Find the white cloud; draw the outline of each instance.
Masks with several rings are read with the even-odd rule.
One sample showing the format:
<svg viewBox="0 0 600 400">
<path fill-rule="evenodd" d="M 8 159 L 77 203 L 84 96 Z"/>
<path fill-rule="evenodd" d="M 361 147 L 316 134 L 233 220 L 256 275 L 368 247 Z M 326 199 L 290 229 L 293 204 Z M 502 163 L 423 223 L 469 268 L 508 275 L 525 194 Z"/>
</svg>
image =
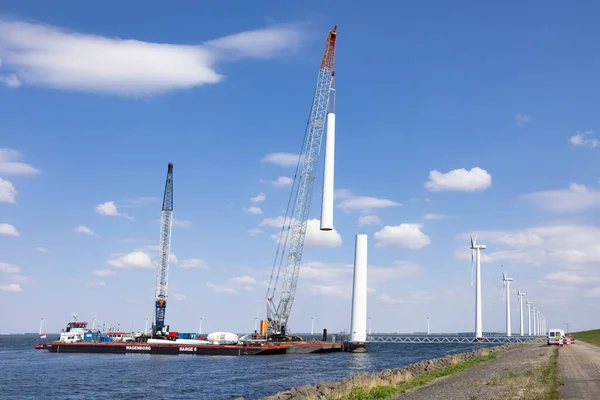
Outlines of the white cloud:
<svg viewBox="0 0 600 400">
<path fill-rule="evenodd" d="M 368 212 L 372 209 L 377 208 L 386 208 L 396 206 L 400 206 L 401 204 L 388 199 L 366 196 L 355 196 L 349 191 L 345 189 L 340 189 L 335 192 L 335 198 L 343 200 L 335 207 L 347 212 L 357 211 Z"/>
<path fill-rule="evenodd" d="M 428 236 L 421 231 L 421 224 L 416 224 L 403 223 L 397 226 L 386 226 L 382 229 L 374 234 L 374 237 L 377 242 L 375 247 L 399 247 L 409 249 L 420 249 L 430 244 L 431 242 Z"/>
<path fill-rule="evenodd" d="M 266 200 L 266 195 L 263 191 L 256 196 L 251 198 L 250 197 L 250 201 L 255 204 L 258 204 Z"/>
<path fill-rule="evenodd" d="M 26 284 L 30 282 L 30 280 L 27 276 L 17 275 L 12 275 L 10 278 L 11 281 L 15 282 L 26 283 Z"/>
<path fill-rule="evenodd" d="M 134 220 L 134 218 L 126 214 L 118 212 L 117 208 L 114 201 L 109 201 L 95 206 L 95 211 L 99 214 L 107 216 L 117 216 L 125 218 L 129 220 Z"/>
<path fill-rule="evenodd" d="M 600 264 L 600 227 L 591 225 L 563 224 L 554 224 L 530 228 L 513 230 L 486 230 L 477 232 L 478 238 L 477 242 L 488 245 L 488 249 L 483 252 L 481 260 L 483 263 L 509 261 L 520 264 L 527 264 L 536 266 L 547 265 L 553 265 L 560 266 L 564 269 L 582 271 L 589 269 L 596 272 Z M 455 251 L 455 257 L 466 260 L 470 260 L 469 240 L 469 233 L 465 232 L 456 237 L 465 243 Z"/>
<path fill-rule="evenodd" d="M 353 265 L 340 263 L 326 263 L 317 261 L 304 262 L 300 270 L 300 280 L 307 281 L 311 293 L 337 298 L 349 298 L 351 293 L 353 274 Z M 399 260 L 389 265 L 383 266 L 373 265 L 369 265 L 368 270 L 368 279 L 370 287 L 369 291 L 374 292 L 379 285 L 384 284 L 392 280 L 414 276 L 421 273 L 423 269 L 420 265 L 410 261 L 405 261 Z"/>
<path fill-rule="evenodd" d="M 22 155 L 19 151 L 7 148 L 2 148 L 0 151 L 0 174 L 5 175 L 31 175 L 40 173 L 40 171 L 32 166 L 21 161 Z"/>
<path fill-rule="evenodd" d="M 0 223 L 0 235 L 20 236 L 20 234 L 14 226 L 6 223 Z"/>
<path fill-rule="evenodd" d="M 592 139 L 586 139 L 586 136 L 593 134 L 593 131 L 589 130 L 588 131 L 580 132 L 569 138 L 569 142 L 575 147 L 584 146 L 596 147 L 600 147 L 600 141 L 594 138 Z"/>
<path fill-rule="evenodd" d="M 191 268 L 204 269 L 208 269 L 209 267 L 205 260 L 200 259 L 196 258 L 192 258 L 190 259 L 186 259 L 182 260 L 179 266 L 182 268 Z"/>
<path fill-rule="evenodd" d="M 11 74 L 7 75 L 0 75 L 0 83 L 4 84 L 6 87 L 13 88 L 17 88 L 21 86 L 21 80 L 14 74 Z"/>
<path fill-rule="evenodd" d="M 47 253 L 47 249 L 43 247 L 36 247 L 36 251 L 43 253 Z"/>
<path fill-rule="evenodd" d="M 545 276 L 543 280 L 552 282 L 556 284 L 577 285 L 586 284 L 588 283 L 599 282 L 600 278 L 593 276 L 585 276 L 573 273 L 572 271 L 555 271 Z"/>
<path fill-rule="evenodd" d="M 85 234 L 86 235 L 95 236 L 96 234 L 89 228 L 85 226 L 79 226 L 75 228 L 74 227 L 73 231 L 79 233 Z"/>
<path fill-rule="evenodd" d="M 351 288 L 345 288 L 339 285 L 330 285 L 316 284 L 312 284 L 309 288 L 313 294 L 342 299 L 349 299 L 351 296 Z"/>
<path fill-rule="evenodd" d="M 283 176 L 279 176 L 276 180 L 272 181 L 272 184 L 276 187 L 280 188 L 282 187 L 291 186 L 293 183 L 293 179 L 289 177 Z"/>
<path fill-rule="evenodd" d="M 591 298 L 596 298 L 596 297 L 600 298 L 600 287 L 587 291 L 584 295 L 584 297 Z"/>
<path fill-rule="evenodd" d="M 521 128 L 525 123 L 531 122 L 531 118 L 530 116 L 519 112 L 515 116 L 515 122 L 517 126 L 517 127 Z"/>
<path fill-rule="evenodd" d="M 11 182 L 0 178 L 0 202 L 16 203 L 15 198 L 17 194 L 16 190 Z"/>
<path fill-rule="evenodd" d="M 0 56 L 6 67 L 12 69 L 18 80 L 28 84 L 59 89 L 130 95 L 144 95 L 217 83 L 224 78 L 215 69 L 220 62 L 231 62 L 246 58 L 264 59 L 276 56 L 288 49 L 296 48 L 303 40 L 304 34 L 298 25 L 276 25 L 263 29 L 247 31 L 206 42 L 200 45 L 184 45 L 145 42 L 133 39 L 124 39 L 70 31 L 53 26 L 5 19 L 0 21 Z"/>
<path fill-rule="evenodd" d="M 191 225 L 191 221 L 183 219 L 179 219 L 173 218 L 172 221 L 172 225 L 178 227 L 182 228 L 186 228 L 190 226 Z"/>
<path fill-rule="evenodd" d="M 255 206 L 249 206 L 251 207 L 244 208 L 244 212 L 248 214 L 253 214 L 258 215 L 263 214 L 263 210 L 259 207 Z"/>
<path fill-rule="evenodd" d="M 228 280 L 222 284 L 215 284 L 211 282 L 207 282 L 207 286 L 212 289 L 213 292 L 218 293 L 223 293 L 236 294 L 243 290 L 248 291 L 253 290 L 257 282 L 253 277 L 249 276 L 237 276 Z"/>
<path fill-rule="evenodd" d="M 400 298 L 396 297 L 394 297 L 386 293 L 384 293 L 377 297 L 380 301 L 381 301 L 388 304 L 400 304 L 404 303 L 404 300 Z"/>
<path fill-rule="evenodd" d="M 19 284 L 9 284 L 7 285 L 0 285 L 0 291 L 17 292 L 23 292 L 23 290 Z"/>
<path fill-rule="evenodd" d="M 380 224 L 383 222 L 381 218 L 375 215 L 367 215 L 363 216 L 358 217 L 358 225 L 361 226 L 371 225 Z"/>
<path fill-rule="evenodd" d="M 422 217 L 427 220 L 435 220 L 448 218 L 448 216 L 443 214 L 429 213 L 426 214 Z"/>
<path fill-rule="evenodd" d="M 171 295 L 171 297 L 178 301 L 183 301 L 187 300 L 187 296 L 184 294 L 178 293 L 174 293 L 176 294 Z"/>
<path fill-rule="evenodd" d="M 300 156 L 297 154 L 279 152 L 277 153 L 270 153 L 264 156 L 261 162 L 266 163 L 270 163 L 284 167 L 297 166 Z"/>
<path fill-rule="evenodd" d="M 17 273 L 20 271 L 19 267 L 16 266 L 5 262 L 0 262 L 0 273 Z"/>
<path fill-rule="evenodd" d="M 284 222 L 286 226 L 289 224 L 290 220 L 289 218 L 284 218 L 283 216 L 279 216 L 275 218 L 268 218 L 262 219 L 264 220 L 259 223 L 259 226 L 266 227 L 281 228 L 284 224 Z"/>
<path fill-rule="evenodd" d="M 387 293 L 383 293 L 376 298 L 380 301 L 392 305 L 400 305 L 402 304 L 409 307 L 413 307 L 416 305 L 435 300 L 438 298 L 437 294 L 432 293 L 428 291 L 411 291 L 403 293 L 403 297 L 398 297 L 390 295 Z"/>
<path fill-rule="evenodd" d="M 106 283 L 101 281 L 97 281 L 99 282 L 90 282 L 89 281 L 88 286 L 97 287 L 102 287 L 106 285 Z"/>
<path fill-rule="evenodd" d="M 600 207 L 600 189 L 598 189 L 574 183 L 569 183 L 568 189 L 540 191 L 525 195 L 525 198 L 531 200 L 544 209 L 558 212 L 581 211 L 592 208 Z"/>
<path fill-rule="evenodd" d="M 329 248 L 342 246 L 342 238 L 336 229 L 329 231 L 320 231 L 320 219 L 309 219 L 307 222 L 306 235 L 304 244 L 309 247 L 322 247 Z M 284 216 L 279 216 L 275 218 L 265 218 L 258 226 L 280 228 L 284 225 Z M 279 239 L 279 233 L 270 235 L 271 239 L 277 242 Z M 287 217 L 285 226 L 287 227 L 291 220 Z"/>
<path fill-rule="evenodd" d="M 111 270 L 94 270 L 92 271 L 93 275 L 100 277 L 104 277 L 115 276 L 116 274 L 116 272 Z"/>
<path fill-rule="evenodd" d="M 383 266 L 369 265 L 369 283 L 375 284 L 388 282 L 393 279 L 403 278 L 415 276 L 423 272 L 423 267 L 416 263 L 409 261 L 399 260 L 388 266 Z"/>
<path fill-rule="evenodd" d="M 253 236 L 257 236 L 263 233 L 263 230 L 258 228 L 254 228 L 247 231 L 248 235 Z"/>
<path fill-rule="evenodd" d="M 340 235 L 336 229 L 329 231 L 320 231 L 320 219 L 309 219 L 307 222 L 307 227 L 305 241 L 305 245 L 311 247 L 325 247 L 329 248 L 338 247 L 342 245 L 342 239 Z"/>
<path fill-rule="evenodd" d="M 484 190 L 492 185 L 492 177 L 487 171 L 478 167 L 475 167 L 470 170 L 464 168 L 452 170 L 446 173 L 442 173 L 436 170 L 430 171 L 429 180 L 424 187 L 431 191 L 473 191 Z"/>
<path fill-rule="evenodd" d="M 155 266 L 152 262 L 151 257 L 147 253 L 140 251 L 136 251 L 129 253 L 110 260 L 108 260 L 108 264 L 115 267 L 120 268 L 125 268 L 129 267 L 138 268 L 152 268 Z"/>
<path fill-rule="evenodd" d="M 169 257 L 169 263 L 174 265 L 178 264 L 178 258 L 174 253 L 170 252 Z"/>
</svg>

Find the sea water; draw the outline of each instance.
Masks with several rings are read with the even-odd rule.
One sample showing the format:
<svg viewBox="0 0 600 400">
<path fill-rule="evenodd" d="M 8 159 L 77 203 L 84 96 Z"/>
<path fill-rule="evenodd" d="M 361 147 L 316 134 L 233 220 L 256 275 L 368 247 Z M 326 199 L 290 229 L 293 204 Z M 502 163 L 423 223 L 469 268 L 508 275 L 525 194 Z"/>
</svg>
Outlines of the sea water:
<svg viewBox="0 0 600 400">
<path fill-rule="evenodd" d="M 351 353 L 311 354 L 231 357 L 226 356 L 166 355 L 131 354 L 120 355 L 108 354 L 59 354 L 34 349 L 38 335 L 0 335 L 0 399 L 144 399 L 194 399 L 221 400 L 242 397 L 246 400 L 258 399 L 292 387 L 327 381 L 335 381 L 363 371 L 375 372 L 390 368 L 395 368 L 419 361 L 472 350 L 483 346 L 479 344 L 414 344 L 370 343 L 367 353 Z M 48 339 L 58 336 L 49 334 Z"/>
</svg>

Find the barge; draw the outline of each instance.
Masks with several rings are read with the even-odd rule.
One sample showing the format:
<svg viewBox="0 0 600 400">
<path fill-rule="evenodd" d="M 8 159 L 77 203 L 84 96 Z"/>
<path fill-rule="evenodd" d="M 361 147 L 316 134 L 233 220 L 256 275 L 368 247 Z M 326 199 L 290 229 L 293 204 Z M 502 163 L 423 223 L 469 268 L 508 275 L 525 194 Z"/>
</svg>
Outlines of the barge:
<svg viewBox="0 0 600 400">
<path fill-rule="evenodd" d="M 92 353 L 115 354 L 132 354 L 185 355 L 210 355 L 233 356 L 260 355 L 295 354 L 327 353 L 344 351 L 344 342 L 324 342 L 320 341 L 308 342 L 264 343 L 247 343 L 239 345 L 202 345 L 150 344 L 142 342 L 128 343 L 117 343 L 113 342 L 103 343 L 91 343 L 87 342 L 69 343 L 57 341 L 44 344 L 45 349 L 53 353 Z"/>
<path fill-rule="evenodd" d="M 323 339 L 306 342 L 300 336 L 277 336 L 265 337 L 257 334 L 240 337 L 236 334 L 225 332 L 214 332 L 204 337 L 191 333 L 182 333 L 165 331 L 161 336 L 147 336 L 143 334 L 120 332 L 110 332 L 106 336 L 97 331 L 87 329 L 87 322 L 77 321 L 73 314 L 74 321 L 69 322 L 56 341 L 36 344 L 36 349 L 45 349 L 52 353 L 90 353 L 113 354 L 203 355 L 230 356 L 296 354 L 327 353 L 345 351 L 344 342 L 337 342 L 334 335 L 333 341 L 327 341 L 327 330 L 324 330 Z"/>
</svg>

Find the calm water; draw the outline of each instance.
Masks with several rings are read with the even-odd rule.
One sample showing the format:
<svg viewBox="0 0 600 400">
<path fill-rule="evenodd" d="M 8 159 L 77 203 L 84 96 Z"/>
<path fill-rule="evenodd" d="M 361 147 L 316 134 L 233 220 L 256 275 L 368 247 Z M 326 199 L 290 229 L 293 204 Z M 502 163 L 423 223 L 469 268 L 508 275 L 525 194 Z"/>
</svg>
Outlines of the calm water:
<svg viewBox="0 0 600 400">
<path fill-rule="evenodd" d="M 476 344 L 370 344 L 369 352 L 364 354 L 340 353 L 327 354 L 260 356 L 254 357 L 170 356 L 135 354 L 117 355 L 89 354 L 52 354 L 45 350 L 34 350 L 37 335 L 0 336 L 0 399 L 29 399 L 48 398 L 71 399 L 148 399 L 206 399 L 211 400 L 232 399 L 242 396 L 247 400 L 260 398 L 294 386 L 336 380 L 363 371 L 374 372 L 389 368 L 395 368 L 422 360 L 471 350 L 481 346 Z M 49 339 L 58 335 L 48 335 Z"/>
</svg>

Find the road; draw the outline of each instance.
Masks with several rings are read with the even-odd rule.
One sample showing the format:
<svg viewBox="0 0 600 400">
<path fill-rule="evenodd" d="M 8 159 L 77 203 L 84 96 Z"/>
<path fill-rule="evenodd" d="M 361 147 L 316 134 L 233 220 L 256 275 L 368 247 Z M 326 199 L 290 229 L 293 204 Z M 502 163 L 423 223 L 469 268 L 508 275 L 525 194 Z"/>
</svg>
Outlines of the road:
<svg viewBox="0 0 600 400">
<path fill-rule="evenodd" d="M 579 400 L 590 399 L 598 399 L 600 395 L 600 347 L 578 341 L 573 345 L 565 346 L 560 349 L 558 361 L 559 365 L 559 376 L 564 384 L 561 389 L 561 394 L 564 399 L 575 399 Z"/>
</svg>

